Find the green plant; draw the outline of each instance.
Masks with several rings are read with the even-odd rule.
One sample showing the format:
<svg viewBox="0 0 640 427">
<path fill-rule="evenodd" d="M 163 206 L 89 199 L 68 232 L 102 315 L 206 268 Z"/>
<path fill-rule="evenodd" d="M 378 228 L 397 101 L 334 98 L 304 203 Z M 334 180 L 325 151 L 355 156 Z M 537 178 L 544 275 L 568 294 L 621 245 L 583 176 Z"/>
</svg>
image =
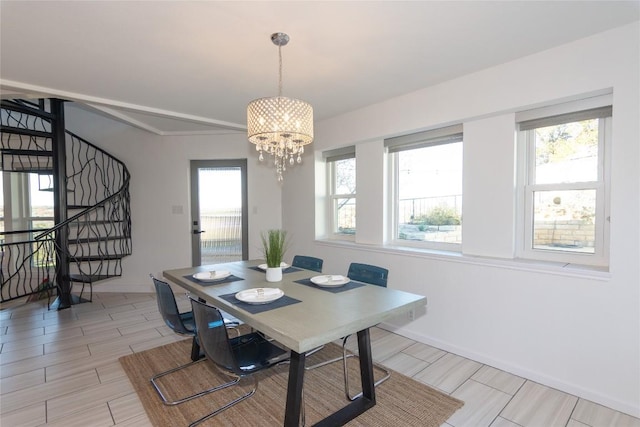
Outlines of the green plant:
<svg viewBox="0 0 640 427">
<path fill-rule="evenodd" d="M 433 208 L 424 215 L 422 215 L 414 219 L 415 223 L 435 226 L 450 225 L 460 225 L 461 219 L 455 208 L 443 206 L 438 206 Z"/>
<path fill-rule="evenodd" d="M 263 253 L 268 268 L 280 267 L 282 261 L 287 248 L 287 234 L 286 230 L 273 229 L 261 234 L 261 236 L 263 247 Z"/>
</svg>

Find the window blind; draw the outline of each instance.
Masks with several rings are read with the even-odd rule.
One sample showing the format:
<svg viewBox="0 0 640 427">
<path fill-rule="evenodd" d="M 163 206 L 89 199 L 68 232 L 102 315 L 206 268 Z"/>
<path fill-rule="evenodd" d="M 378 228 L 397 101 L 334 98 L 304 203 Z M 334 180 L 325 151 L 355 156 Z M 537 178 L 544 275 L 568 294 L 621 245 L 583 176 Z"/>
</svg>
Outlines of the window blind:
<svg viewBox="0 0 640 427">
<path fill-rule="evenodd" d="M 462 124 L 450 126 L 411 134 L 390 138 L 384 140 L 384 145 L 390 153 L 416 149 L 455 142 L 461 142 L 463 139 L 463 128 Z"/>
<path fill-rule="evenodd" d="M 557 115 L 519 122 L 519 129 L 523 131 L 539 128 L 558 125 L 563 123 L 567 123 L 593 119 L 598 118 L 612 117 L 612 106 L 606 106 L 597 108 Z"/>
<path fill-rule="evenodd" d="M 515 120 L 518 124 L 521 131 L 531 130 L 537 128 L 557 125 L 559 124 L 612 116 L 612 105 L 613 97 L 611 92 L 604 94 L 596 95 L 576 100 L 517 112 L 515 116 Z"/>
<path fill-rule="evenodd" d="M 323 157 L 326 162 L 333 162 L 346 159 L 355 158 L 355 146 L 346 146 L 348 147 L 343 147 L 323 152 Z"/>
</svg>

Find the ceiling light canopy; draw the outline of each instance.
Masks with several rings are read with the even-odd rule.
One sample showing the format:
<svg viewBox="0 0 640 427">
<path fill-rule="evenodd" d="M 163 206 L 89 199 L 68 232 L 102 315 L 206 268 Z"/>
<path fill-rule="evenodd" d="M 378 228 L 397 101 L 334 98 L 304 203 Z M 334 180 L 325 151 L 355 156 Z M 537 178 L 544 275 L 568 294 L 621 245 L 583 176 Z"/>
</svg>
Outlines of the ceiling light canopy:
<svg viewBox="0 0 640 427">
<path fill-rule="evenodd" d="M 247 107 L 247 120 L 248 138 L 250 142 L 256 145 L 260 161 L 264 160 L 264 153 L 270 154 L 274 159 L 278 181 L 282 182 L 287 163 L 292 166 L 297 162 L 301 163 L 305 145 L 310 144 L 313 140 L 313 109 L 311 105 L 303 101 L 282 96 L 282 59 L 281 48 L 289 42 L 289 35 L 282 33 L 273 33 L 271 37 L 272 42 L 278 46 L 279 60 L 279 71 L 278 96 L 253 100 Z"/>
</svg>

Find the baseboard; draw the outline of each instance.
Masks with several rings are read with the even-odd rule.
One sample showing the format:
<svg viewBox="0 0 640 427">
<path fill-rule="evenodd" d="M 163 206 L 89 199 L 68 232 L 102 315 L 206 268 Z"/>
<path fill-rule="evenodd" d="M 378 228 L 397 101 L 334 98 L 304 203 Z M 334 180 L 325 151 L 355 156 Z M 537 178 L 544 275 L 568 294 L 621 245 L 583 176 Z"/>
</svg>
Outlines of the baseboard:
<svg viewBox="0 0 640 427">
<path fill-rule="evenodd" d="M 533 371 L 521 366 L 515 365 L 507 361 L 496 359 L 480 353 L 420 334 L 409 331 L 404 328 L 388 323 L 382 323 L 377 326 L 389 331 L 393 332 L 411 339 L 440 349 L 490 366 L 547 386 L 579 397 L 635 417 L 640 417 L 640 407 L 637 402 L 626 402 L 618 400 L 589 389 L 570 383 L 565 382 L 536 371 Z"/>
</svg>

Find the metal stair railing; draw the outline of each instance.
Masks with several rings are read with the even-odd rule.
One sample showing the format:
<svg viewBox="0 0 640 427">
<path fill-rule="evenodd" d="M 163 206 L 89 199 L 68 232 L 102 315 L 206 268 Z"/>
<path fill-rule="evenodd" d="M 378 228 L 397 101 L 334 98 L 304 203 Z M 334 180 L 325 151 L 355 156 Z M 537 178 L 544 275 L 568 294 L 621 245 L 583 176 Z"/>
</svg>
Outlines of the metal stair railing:
<svg viewBox="0 0 640 427">
<path fill-rule="evenodd" d="M 5 232 L 7 241 L 2 243 L 0 249 L 10 263 L 16 267 L 14 272 L 4 266 L 0 271 L 2 282 L 2 302 L 41 291 L 39 287 L 26 278 L 34 267 L 31 261 L 27 262 L 27 258 L 38 259 L 38 253 L 45 247 L 53 249 L 56 256 L 47 253 L 47 258 L 54 267 L 57 260 L 63 260 L 69 267 L 67 277 L 56 277 L 49 272 L 48 283 L 57 283 L 59 292 L 61 280 L 82 283 L 82 293 L 87 283 L 91 289 L 94 282 L 108 278 L 122 275 L 122 257 L 132 254 L 131 237 L 131 220 L 129 187 L 130 175 L 124 163 L 103 150 L 71 132 L 65 130 L 66 148 L 66 179 L 67 219 L 46 230 L 26 230 L 33 233 L 21 241 L 16 241 L 20 233 Z M 37 105 L 30 102 L 2 102 L 2 152 L 3 170 L 13 170 L 4 163 L 11 157 L 12 166 L 17 165 L 16 171 L 30 172 L 34 169 L 42 170 L 43 161 L 33 162 L 34 158 L 46 157 L 33 152 L 52 151 L 45 135 L 51 128 L 52 115 L 44 110 L 44 101 Z M 23 261 L 17 261 L 16 254 L 21 254 Z M 21 133 L 22 128 L 32 128 L 27 132 Z M 61 241 L 67 243 L 63 247 L 56 243 Z M 27 247 L 32 248 L 33 254 L 28 254 Z M 23 116 L 36 116 L 42 114 L 36 118 Z"/>
<path fill-rule="evenodd" d="M 35 293 L 48 296 L 48 303 L 52 293 L 56 288 L 56 278 L 54 240 L 50 238 L 44 238 L 37 241 L 28 237 L 43 230 L 26 230 L 14 232 L 6 232 L 5 237 L 19 241 L 8 244 L 3 244 L 0 254 L 0 261 L 2 265 L 0 269 L 0 280 L 3 285 L 1 290 L 2 294 L 2 301 L 8 301 L 26 295 L 31 295 Z M 6 282 L 15 286 L 5 286 Z"/>
</svg>

